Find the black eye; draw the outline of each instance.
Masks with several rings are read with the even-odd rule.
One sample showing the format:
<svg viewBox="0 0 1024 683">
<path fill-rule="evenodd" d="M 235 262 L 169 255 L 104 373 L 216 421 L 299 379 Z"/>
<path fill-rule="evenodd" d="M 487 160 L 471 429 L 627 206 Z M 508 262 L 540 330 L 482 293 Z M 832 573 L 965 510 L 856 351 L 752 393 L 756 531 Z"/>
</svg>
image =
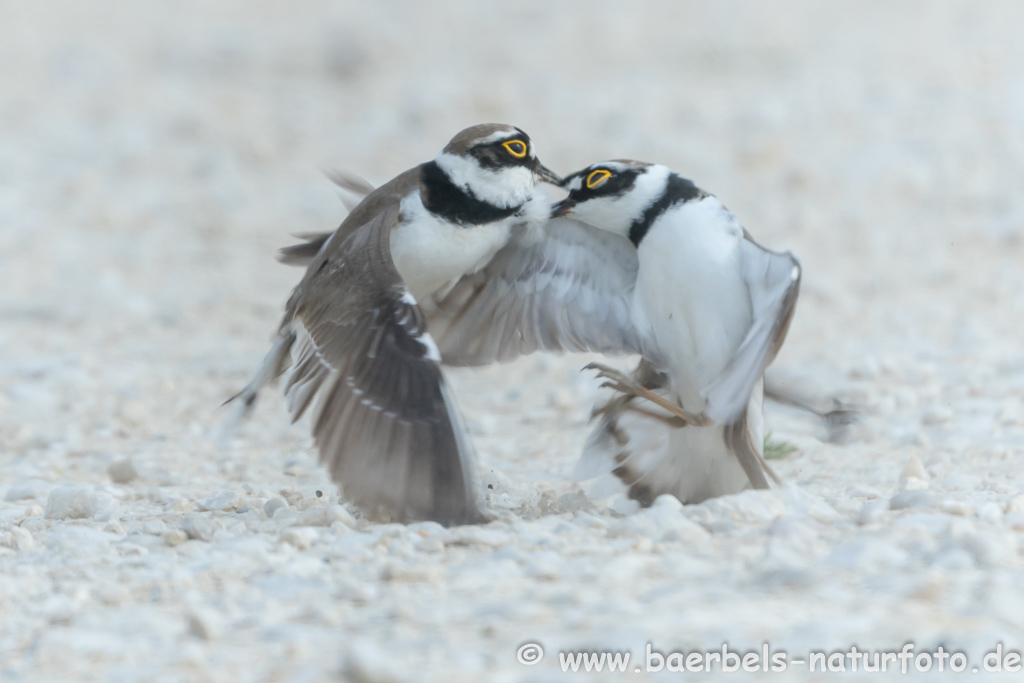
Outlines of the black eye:
<svg viewBox="0 0 1024 683">
<path fill-rule="evenodd" d="M 526 156 L 527 150 L 527 146 L 522 140 L 513 140 L 502 143 L 502 145 L 514 158 L 522 158 Z"/>
</svg>

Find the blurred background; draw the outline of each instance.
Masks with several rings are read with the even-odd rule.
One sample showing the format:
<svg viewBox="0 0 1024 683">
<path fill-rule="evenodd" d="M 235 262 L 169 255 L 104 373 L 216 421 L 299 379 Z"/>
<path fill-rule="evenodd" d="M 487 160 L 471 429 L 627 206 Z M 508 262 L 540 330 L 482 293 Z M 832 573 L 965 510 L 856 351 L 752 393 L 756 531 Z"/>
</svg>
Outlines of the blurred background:
<svg viewBox="0 0 1024 683">
<path fill-rule="evenodd" d="M 101 480 L 109 460 L 132 453 L 143 474 L 165 482 L 210 481 L 244 470 L 253 478 L 279 476 L 282 463 L 302 462 L 320 484 L 304 427 L 289 428 L 279 399 L 269 395 L 229 454 L 213 448 L 205 437 L 220 417 L 215 407 L 244 383 L 261 358 L 299 271 L 275 263 L 275 251 L 298 233 L 333 229 L 344 212 L 323 169 L 346 168 L 377 184 L 433 156 L 461 127 L 485 121 L 509 122 L 529 132 L 544 163 L 563 175 L 598 160 L 625 157 L 665 163 L 719 197 L 766 247 L 794 250 L 806 272 L 800 306 L 776 371 L 798 386 L 841 396 L 877 413 L 856 461 L 790 435 L 810 459 L 781 467 L 825 496 L 846 487 L 833 479 L 846 468 L 883 471 L 894 480 L 911 450 L 955 459 L 963 449 L 1024 449 L 1019 403 L 1024 392 L 1024 240 L 1024 5 L 1014 1 L 684 2 L 322 2 L 313 0 L 152 3 L 5 0 L 0 6 L 0 456 L 8 482 L 23 477 Z M 517 477 L 565 478 L 583 439 L 593 387 L 576 381 L 580 358 L 535 360 L 454 378 L 485 464 L 498 463 Z M 8 648 L 24 646 L 10 621 Z M 502 410 L 524 421 L 495 421 Z"/>
</svg>

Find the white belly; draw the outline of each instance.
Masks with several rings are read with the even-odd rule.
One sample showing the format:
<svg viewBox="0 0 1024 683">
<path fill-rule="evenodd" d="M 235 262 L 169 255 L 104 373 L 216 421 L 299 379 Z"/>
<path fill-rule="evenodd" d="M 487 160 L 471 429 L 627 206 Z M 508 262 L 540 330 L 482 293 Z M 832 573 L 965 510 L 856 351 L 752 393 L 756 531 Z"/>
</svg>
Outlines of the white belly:
<svg viewBox="0 0 1024 683">
<path fill-rule="evenodd" d="M 456 280 L 485 266 L 509 238 L 512 221 L 508 220 L 484 225 L 463 227 L 439 219 L 425 210 L 417 193 L 404 199 L 401 206 L 403 221 L 391 234 L 391 253 L 395 266 L 413 297 L 423 305 L 427 305 L 431 297 L 446 290 Z"/>
<path fill-rule="evenodd" d="M 748 290 L 742 275 L 739 247 L 743 229 L 713 196 L 701 200 L 688 202 L 672 209 L 656 221 L 639 246 L 639 269 L 633 307 L 634 324 L 649 340 L 651 348 L 644 352 L 659 360 L 686 410 L 700 412 L 705 406 L 700 391 L 726 367 L 753 322 Z"/>
</svg>

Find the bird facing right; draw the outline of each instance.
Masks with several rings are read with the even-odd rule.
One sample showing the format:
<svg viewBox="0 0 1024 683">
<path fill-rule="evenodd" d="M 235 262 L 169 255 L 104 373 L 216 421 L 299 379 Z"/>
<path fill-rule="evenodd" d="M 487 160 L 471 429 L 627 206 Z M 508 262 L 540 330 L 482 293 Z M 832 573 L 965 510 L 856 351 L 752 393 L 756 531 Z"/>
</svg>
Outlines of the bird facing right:
<svg viewBox="0 0 1024 683">
<path fill-rule="evenodd" d="M 763 459 L 763 375 L 784 341 L 799 292 L 800 266 L 792 254 L 771 252 L 758 245 L 718 199 L 663 166 L 633 161 L 614 161 L 595 164 L 564 179 L 569 196 L 554 206 L 554 213 L 625 237 L 636 247 L 638 267 L 630 304 L 631 320 L 644 358 L 632 378 L 602 366 L 595 366 L 620 394 L 598 411 L 604 415 L 588 442 L 576 473 L 581 480 L 611 471 L 629 488 L 629 496 L 645 505 L 662 493 L 671 493 L 687 504 L 748 488 L 769 488 L 768 477 L 776 478 Z"/>
</svg>

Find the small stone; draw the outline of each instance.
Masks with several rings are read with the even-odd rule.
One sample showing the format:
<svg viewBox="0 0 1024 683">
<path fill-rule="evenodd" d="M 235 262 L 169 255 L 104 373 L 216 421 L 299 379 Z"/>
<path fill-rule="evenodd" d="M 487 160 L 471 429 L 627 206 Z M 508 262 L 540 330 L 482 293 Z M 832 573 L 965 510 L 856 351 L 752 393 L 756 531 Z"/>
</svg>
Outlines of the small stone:
<svg viewBox="0 0 1024 683">
<path fill-rule="evenodd" d="M 872 379 L 878 374 L 880 369 L 878 361 L 875 358 L 869 357 L 852 366 L 849 370 L 849 376 L 854 379 Z"/>
<path fill-rule="evenodd" d="M 510 542 L 510 536 L 506 533 L 477 526 L 464 526 L 453 530 L 455 542 L 462 545 L 473 546 L 479 546 L 495 548 L 504 546 Z"/>
<path fill-rule="evenodd" d="M 112 520 L 107 522 L 103 530 L 106 532 L 114 534 L 120 536 L 126 535 L 126 531 L 118 520 Z"/>
<path fill-rule="evenodd" d="M 343 524 L 348 528 L 355 529 L 358 523 L 354 516 L 344 507 L 340 505 L 332 505 L 330 508 L 330 516 L 332 524 L 336 522 Z"/>
<path fill-rule="evenodd" d="M 975 568 L 975 561 L 972 554 L 961 548 L 952 547 L 943 550 L 935 555 L 932 561 L 933 565 L 938 568 L 953 572 Z"/>
<path fill-rule="evenodd" d="M 36 515 L 26 517 L 19 526 L 33 533 L 44 531 L 48 529 L 48 525 L 42 516 Z"/>
<path fill-rule="evenodd" d="M 1008 502 L 1006 509 L 1006 513 L 1019 512 L 1024 512 L 1024 494 L 1015 497 Z"/>
<path fill-rule="evenodd" d="M 91 518 L 108 511 L 115 505 L 112 497 L 105 493 L 84 487 L 59 487 L 52 490 L 48 496 L 45 514 L 46 519 L 80 519 Z"/>
<path fill-rule="evenodd" d="M 439 581 L 440 577 L 440 571 L 436 566 L 420 564 L 389 564 L 381 573 L 381 579 L 391 582 L 432 583 Z"/>
<path fill-rule="evenodd" d="M 320 527 L 330 526 L 333 521 L 328 507 L 321 505 L 316 506 L 308 508 L 299 513 L 296 524 L 301 526 Z"/>
<path fill-rule="evenodd" d="M 8 531 L 0 536 L 0 546 L 4 546 L 20 552 L 32 550 L 35 546 L 35 542 L 31 533 L 27 530 L 21 527 L 13 527 Z"/>
<path fill-rule="evenodd" d="M 891 504 L 884 500 L 870 500 L 863 505 L 857 519 L 857 523 L 862 526 L 880 521 L 885 515 Z"/>
<path fill-rule="evenodd" d="M 933 495 L 926 491 L 916 490 L 906 490 L 898 493 L 891 498 L 889 502 L 889 509 L 896 510 L 908 508 L 923 508 L 932 507 L 934 503 L 934 499 Z"/>
<path fill-rule="evenodd" d="M 113 536 L 102 531 L 81 525 L 59 525 L 50 533 L 45 542 L 48 547 L 68 555 L 92 557 L 98 556 L 109 547 Z"/>
<path fill-rule="evenodd" d="M 978 520 L 991 523 L 1001 523 L 1003 518 L 1003 513 L 999 505 L 994 502 L 987 502 L 982 504 L 978 510 Z"/>
<path fill-rule="evenodd" d="M 212 640 L 219 636 L 221 632 L 221 621 L 212 613 L 206 610 L 198 610 L 192 612 L 188 618 L 188 623 L 189 633 L 194 636 L 207 641 Z"/>
<path fill-rule="evenodd" d="M 167 533 L 163 536 L 165 543 L 169 546 L 173 547 L 181 544 L 188 540 L 188 536 L 183 530 L 174 530 Z"/>
<path fill-rule="evenodd" d="M 181 521 L 180 530 L 184 532 L 188 538 L 195 540 L 199 540 L 208 542 L 212 540 L 214 531 L 212 523 L 207 519 L 199 517 L 189 517 Z"/>
<path fill-rule="evenodd" d="M 357 603 L 367 603 L 373 601 L 377 596 L 379 592 L 377 586 L 372 583 L 365 583 L 356 581 L 350 578 L 341 578 L 338 583 L 336 593 L 337 597 Z"/>
<path fill-rule="evenodd" d="M 1008 527 L 1016 531 L 1024 531 L 1024 511 L 1017 511 L 1013 512 L 1008 512 L 1004 518 L 1004 524 Z"/>
<path fill-rule="evenodd" d="M 37 479 L 30 479 L 10 485 L 4 496 L 5 501 L 13 502 L 30 499 L 40 499 L 46 496 L 53 487 L 53 484 Z"/>
<path fill-rule="evenodd" d="M 937 425 L 945 423 L 951 420 L 953 416 L 953 410 L 946 406 L 928 406 L 923 410 L 921 420 L 924 425 Z"/>
<path fill-rule="evenodd" d="M 211 495 L 196 503 L 201 510 L 208 511 L 220 511 L 233 509 L 237 506 L 240 497 L 236 491 L 225 490 Z"/>
<path fill-rule="evenodd" d="M 911 477 L 927 481 L 931 478 L 925 468 L 918 456 L 910 456 L 907 460 L 900 478 L 905 479 Z"/>
<path fill-rule="evenodd" d="M 157 536 L 161 536 L 167 532 L 167 526 L 161 519 L 143 521 L 142 528 L 143 533 Z"/>
<path fill-rule="evenodd" d="M 266 502 L 263 507 L 265 513 L 269 518 L 273 518 L 276 511 L 282 508 L 287 507 L 287 503 L 283 500 L 279 498 L 273 498 Z"/>
<path fill-rule="evenodd" d="M 280 537 L 281 541 L 289 544 L 300 550 L 307 550 L 316 540 L 318 536 L 318 531 L 312 527 L 290 527 L 281 532 Z"/>
<path fill-rule="evenodd" d="M 132 460 L 129 458 L 114 462 L 108 468 L 107 472 L 113 482 L 120 484 L 126 484 L 139 478 L 139 475 L 134 466 Z"/>
<path fill-rule="evenodd" d="M 640 545 L 637 550 L 645 551 L 650 549 L 642 542 L 645 537 L 648 541 L 693 543 L 705 541 L 709 536 L 705 528 L 683 514 L 684 506 L 672 495 L 663 495 L 658 497 L 650 507 L 642 509 L 637 513 L 615 521 L 609 525 L 608 535 L 612 538 L 635 538 Z"/>
<path fill-rule="evenodd" d="M 416 551 L 434 554 L 444 552 L 445 546 L 443 542 L 438 538 L 431 537 L 422 539 L 415 544 Z"/>
<path fill-rule="evenodd" d="M 1001 425 L 1009 426 L 1024 423 L 1024 402 L 1017 400 L 1007 400 L 1000 410 L 997 419 Z"/>
<path fill-rule="evenodd" d="M 907 477 L 901 480 L 900 485 L 901 490 L 925 490 L 929 488 L 929 484 L 926 480 L 916 477 Z"/>
<path fill-rule="evenodd" d="M 296 489 L 283 489 L 279 491 L 279 493 L 289 505 L 297 505 L 304 497 L 302 493 Z"/>
<path fill-rule="evenodd" d="M 372 643 L 365 641 L 352 643 L 345 658 L 344 673 L 345 677 L 353 683 L 403 683 L 404 678 L 395 670 L 394 660 Z"/>
<path fill-rule="evenodd" d="M 954 500 L 945 500 L 940 504 L 940 509 L 945 513 L 958 516 L 967 517 L 971 515 L 973 511 L 972 507 L 964 501 Z"/>
</svg>

